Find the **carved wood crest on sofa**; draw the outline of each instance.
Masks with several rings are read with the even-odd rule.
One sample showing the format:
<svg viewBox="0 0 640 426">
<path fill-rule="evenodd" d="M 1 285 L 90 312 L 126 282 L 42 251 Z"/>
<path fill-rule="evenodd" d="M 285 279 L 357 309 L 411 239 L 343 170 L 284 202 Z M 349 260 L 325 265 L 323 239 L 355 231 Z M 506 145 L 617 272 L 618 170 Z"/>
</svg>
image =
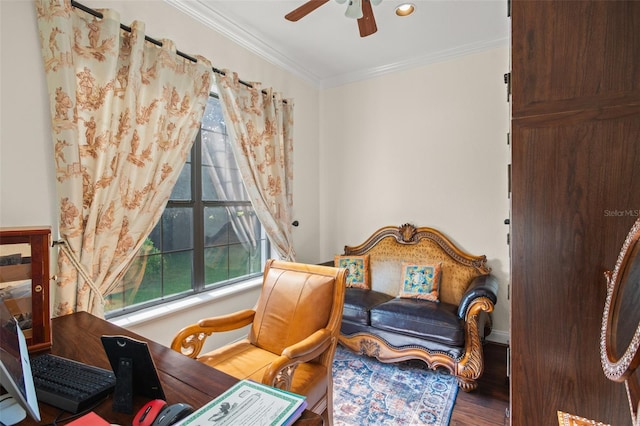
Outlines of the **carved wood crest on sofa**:
<svg viewBox="0 0 640 426">
<path fill-rule="evenodd" d="M 482 341 L 491 331 L 491 314 L 497 301 L 497 282 L 486 265 L 486 256 L 476 256 L 464 252 L 442 233 L 435 229 L 404 224 L 398 227 L 389 226 L 379 229 L 360 246 L 345 246 L 343 257 L 367 257 L 369 289 L 352 287 L 347 288 L 339 343 L 353 351 L 374 357 L 383 362 L 396 362 L 411 359 L 423 360 L 431 369 L 445 368 L 457 378 L 459 386 L 467 392 L 475 389 L 484 367 Z M 407 265 L 435 264 L 441 267 L 437 301 L 403 297 L 398 297 L 403 286 L 403 272 Z"/>
</svg>

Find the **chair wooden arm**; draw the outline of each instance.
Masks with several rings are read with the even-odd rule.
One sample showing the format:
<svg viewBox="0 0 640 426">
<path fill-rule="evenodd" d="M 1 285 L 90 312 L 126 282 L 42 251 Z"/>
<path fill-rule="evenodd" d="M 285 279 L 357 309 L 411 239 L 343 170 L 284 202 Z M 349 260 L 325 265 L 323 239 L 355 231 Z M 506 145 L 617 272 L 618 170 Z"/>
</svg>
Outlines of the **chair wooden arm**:
<svg viewBox="0 0 640 426">
<path fill-rule="evenodd" d="M 331 332 L 326 329 L 322 329 L 315 332 L 305 339 L 284 349 L 282 355 L 291 359 L 301 359 L 304 363 L 316 357 L 326 350 L 326 349 L 331 342 Z"/>
<path fill-rule="evenodd" d="M 289 390 L 292 382 L 294 372 L 298 364 L 310 361 L 322 355 L 330 346 L 334 340 L 331 335 L 330 331 L 326 329 L 322 329 L 315 332 L 305 339 L 284 349 L 281 356 L 273 361 L 263 375 L 262 383 L 268 384 L 282 389 Z"/>
<path fill-rule="evenodd" d="M 171 344 L 171 349 L 195 359 L 200 353 L 203 347 L 205 340 L 214 332 L 221 332 L 233 330 L 243 327 L 252 323 L 255 315 L 255 311 L 249 309 L 230 314 L 198 320 L 198 323 L 189 325 L 180 330 L 174 337 Z"/>
<path fill-rule="evenodd" d="M 248 309 L 246 310 L 240 311 L 226 315 L 202 319 L 198 321 L 198 325 L 203 328 L 211 329 L 211 331 L 218 332 L 228 331 L 240 328 L 252 323 L 256 312 L 252 309 Z"/>
</svg>

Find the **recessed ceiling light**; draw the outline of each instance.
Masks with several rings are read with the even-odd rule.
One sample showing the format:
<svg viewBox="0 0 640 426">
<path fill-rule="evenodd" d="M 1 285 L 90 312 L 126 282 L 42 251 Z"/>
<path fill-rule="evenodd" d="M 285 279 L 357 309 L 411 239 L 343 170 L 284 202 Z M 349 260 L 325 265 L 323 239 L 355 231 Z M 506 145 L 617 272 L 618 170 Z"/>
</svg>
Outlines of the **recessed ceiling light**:
<svg viewBox="0 0 640 426">
<path fill-rule="evenodd" d="M 415 9 L 414 5 L 410 3 L 405 3 L 398 6 L 395 11 L 396 15 L 401 16 L 407 16 L 413 13 Z"/>
</svg>

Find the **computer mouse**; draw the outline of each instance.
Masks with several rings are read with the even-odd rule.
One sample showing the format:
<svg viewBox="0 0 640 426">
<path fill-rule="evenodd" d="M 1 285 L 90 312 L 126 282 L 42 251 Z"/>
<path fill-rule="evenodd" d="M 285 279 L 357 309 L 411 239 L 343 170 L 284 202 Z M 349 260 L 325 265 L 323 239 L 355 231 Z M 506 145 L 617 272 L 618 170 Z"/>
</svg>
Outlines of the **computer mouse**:
<svg viewBox="0 0 640 426">
<path fill-rule="evenodd" d="M 193 407 L 188 404 L 184 403 L 178 403 L 169 405 L 162 409 L 151 426 L 167 426 L 172 425 L 185 418 L 194 411 Z"/>
<path fill-rule="evenodd" d="M 137 413 L 134 417 L 132 422 L 132 426 L 151 426 L 156 419 L 160 413 L 167 405 L 166 401 L 160 399 L 156 399 L 150 401 L 143 406 Z"/>
</svg>

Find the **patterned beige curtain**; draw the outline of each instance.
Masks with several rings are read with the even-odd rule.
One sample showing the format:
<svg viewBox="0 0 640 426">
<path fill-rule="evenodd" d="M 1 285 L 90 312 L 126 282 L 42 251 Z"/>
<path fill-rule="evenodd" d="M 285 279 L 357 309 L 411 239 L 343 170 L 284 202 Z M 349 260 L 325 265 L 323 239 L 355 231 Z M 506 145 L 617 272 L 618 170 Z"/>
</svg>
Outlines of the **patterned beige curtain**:
<svg viewBox="0 0 640 426">
<path fill-rule="evenodd" d="M 295 253 L 293 248 L 291 226 L 292 221 L 293 145 L 293 101 L 289 99 L 284 101 L 279 93 L 274 92 L 270 89 L 262 89 L 260 83 L 251 83 L 251 87 L 241 83 L 236 74 L 225 70 L 224 75 L 216 73 L 215 78 L 228 128 L 231 135 L 231 145 L 254 210 L 281 259 L 295 261 Z"/>
<path fill-rule="evenodd" d="M 60 219 L 59 230 L 63 243 L 58 260 L 59 277 L 53 296 L 55 317 L 76 311 L 86 311 L 104 317 L 104 296 L 113 290 L 160 217 L 199 128 L 210 88 L 212 69 L 206 58 L 198 57 L 197 63 L 178 57 L 171 41 L 164 39 L 162 48 L 144 40 L 144 23 L 132 22 L 131 33 L 120 29 L 120 17 L 116 11 L 101 8 L 102 20 L 72 7 L 69 0 L 35 0 L 46 77 L 49 90 Z"/>
</svg>

